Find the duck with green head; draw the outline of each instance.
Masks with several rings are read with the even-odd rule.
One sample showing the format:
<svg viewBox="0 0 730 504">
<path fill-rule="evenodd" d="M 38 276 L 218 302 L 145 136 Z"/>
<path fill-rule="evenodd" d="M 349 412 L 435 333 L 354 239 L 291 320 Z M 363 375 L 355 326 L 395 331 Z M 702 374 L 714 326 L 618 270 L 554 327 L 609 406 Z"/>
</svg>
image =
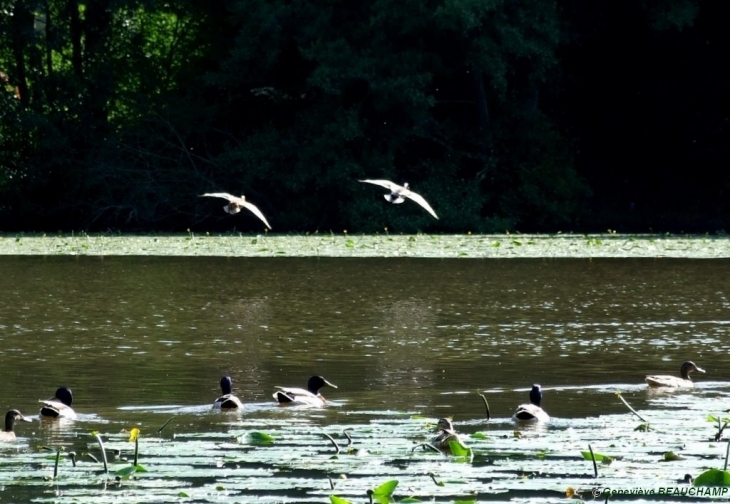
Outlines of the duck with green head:
<svg viewBox="0 0 730 504">
<path fill-rule="evenodd" d="M 692 361 L 686 361 L 681 365 L 680 372 L 681 377 L 678 377 L 670 375 L 652 375 L 646 376 L 645 380 L 650 387 L 688 388 L 695 386 L 689 375 L 692 372 L 706 373 L 704 369 L 700 368 Z"/>
<path fill-rule="evenodd" d="M 63 418 L 74 419 L 77 417 L 75 412 L 71 407 L 73 400 L 72 391 L 66 387 L 59 387 L 53 398 L 38 401 L 42 404 L 40 411 L 40 416 L 47 418 Z"/>
<path fill-rule="evenodd" d="M 309 379 L 307 389 L 276 386 L 279 389 L 272 395 L 280 405 L 288 405 L 321 406 L 326 405 L 326 400 L 318 391 L 325 386 L 329 386 L 333 388 L 337 388 L 337 386 L 327 381 L 321 376 L 313 376 Z"/>
<path fill-rule="evenodd" d="M 532 388 L 530 391 L 530 403 L 521 404 L 517 408 L 512 418 L 516 421 L 529 421 L 546 422 L 550 420 L 549 416 L 541 407 L 542 393 L 540 384 L 533 384 Z"/>
<path fill-rule="evenodd" d="M 0 434 L 0 442 L 8 442 L 16 440 L 16 435 L 14 431 L 14 426 L 16 421 L 32 422 L 32 420 L 23 416 L 21 412 L 14 409 L 10 410 L 6 413 L 4 430 Z"/>
<path fill-rule="evenodd" d="M 239 398 L 232 393 L 232 379 L 228 376 L 221 377 L 220 384 L 223 395 L 216 399 L 213 406 L 216 409 L 236 409 L 243 408 L 243 403 Z"/>
</svg>

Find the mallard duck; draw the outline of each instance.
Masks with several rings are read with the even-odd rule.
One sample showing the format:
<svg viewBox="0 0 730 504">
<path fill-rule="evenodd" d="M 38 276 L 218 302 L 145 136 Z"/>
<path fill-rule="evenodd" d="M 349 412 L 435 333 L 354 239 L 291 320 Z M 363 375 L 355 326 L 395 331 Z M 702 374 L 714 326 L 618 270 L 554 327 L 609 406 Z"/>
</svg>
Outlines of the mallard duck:
<svg viewBox="0 0 730 504">
<path fill-rule="evenodd" d="M 243 195 L 239 197 L 226 193 L 205 193 L 199 197 L 216 197 L 226 199 L 230 202 L 223 207 L 224 211 L 229 214 L 235 214 L 240 212 L 241 208 L 245 208 L 252 212 L 256 216 L 270 229 L 272 229 L 262 212 L 254 205 L 246 201 Z"/>
<path fill-rule="evenodd" d="M 21 420 L 19 421 L 31 422 L 32 420 L 23 416 L 20 411 L 14 409 L 7 411 L 5 419 L 5 426 L 4 430 L 0 434 L 0 442 L 14 441 L 16 437 L 14 430 L 14 426 L 16 421 Z"/>
<path fill-rule="evenodd" d="M 705 373 L 705 370 L 696 366 L 694 362 L 690 361 L 685 361 L 681 366 L 680 370 L 681 378 L 679 377 L 668 375 L 660 375 L 646 376 L 645 380 L 650 387 L 671 387 L 675 388 L 682 387 L 693 387 L 694 385 L 689 375 L 692 372 L 696 371 L 701 373 Z"/>
<path fill-rule="evenodd" d="M 320 376 L 313 376 L 309 379 L 307 389 L 297 388 L 290 388 L 278 386 L 276 388 L 280 389 L 272 395 L 281 405 L 299 405 L 322 406 L 326 404 L 325 398 L 319 393 L 319 389 L 324 386 L 337 387 Z"/>
<path fill-rule="evenodd" d="M 513 420 L 520 421 L 532 421 L 545 422 L 549 421 L 550 417 L 541 407 L 542 394 L 540 384 L 533 384 L 530 394 L 530 404 L 522 404 L 518 406 L 513 416 Z"/>
<path fill-rule="evenodd" d="M 228 376 L 221 377 L 220 384 L 223 395 L 215 400 L 213 407 L 219 409 L 232 409 L 243 408 L 243 404 L 239 398 L 232 393 L 232 379 Z"/>
<path fill-rule="evenodd" d="M 53 398 L 38 401 L 42 404 L 40 412 L 40 417 L 59 418 L 65 418 L 76 419 L 76 413 L 71 407 L 73 399 L 72 392 L 68 387 L 59 387 Z"/>
<path fill-rule="evenodd" d="M 377 180 L 368 179 L 364 180 L 359 180 L 359 182 L 372 184 L 381 186 L 391 191 L 391 193 L 383 196 L 389 203 L 399 204 L 404 202 L 406 198 L 410 199 L 418 204 L 431 214 L 434 218 L 439 219 L 435 212 L 426 200 L 420 195 L 414 192 L 409 189 L 409 184 L 405 183 L 401 186 L 390 181 L 386 180 Z"/>
<path fill-rule="evenodd" d="M 451 420 L 447 418 L 442 418 L 438 421 L 436 429 L 438 433 L 432 440 L 430 444 L 441 451 L 447 453 L 451 454 L 450 441 L 455 441 L 463 445 L 459 437 L 454 428 Z"/>
</svg>

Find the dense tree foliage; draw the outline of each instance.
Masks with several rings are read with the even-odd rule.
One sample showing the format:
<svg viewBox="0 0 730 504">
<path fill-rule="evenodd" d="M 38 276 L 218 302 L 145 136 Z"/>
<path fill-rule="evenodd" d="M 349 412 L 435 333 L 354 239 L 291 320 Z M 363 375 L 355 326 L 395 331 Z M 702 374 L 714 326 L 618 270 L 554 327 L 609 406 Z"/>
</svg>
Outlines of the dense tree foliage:
<svg viewBox="0 0 730 504">
<path fill-rule="evenodd" d="M 0 223 L 5 230 L 109 229 L 140 230 L 227 229 L 260 230 L 260 223 L 251 215 L 228 216 L 219 209 L 224 203 L 196 197 L 211 190 L 244 194 L 267 215 L 275 231 L 418 231 L 650 231 L 711 231 L 728 229 L 730 180 L 727 168 L 730 75 L 724 53 L 730 34 L 720 25 L 730 12 L 730 3 L 704 0 L 366 0 L 360 2 L 289 0 L 170 0 L 5 0 L 0 3 L 0 76 L 5 80 L 0 98 Z M 356 182 L 361 178 L 384 178 L 409 184 L 431 202 L 441 219 L 437 221 L 414 204 L 386 205 L 378 188 Z"/>
</svg>

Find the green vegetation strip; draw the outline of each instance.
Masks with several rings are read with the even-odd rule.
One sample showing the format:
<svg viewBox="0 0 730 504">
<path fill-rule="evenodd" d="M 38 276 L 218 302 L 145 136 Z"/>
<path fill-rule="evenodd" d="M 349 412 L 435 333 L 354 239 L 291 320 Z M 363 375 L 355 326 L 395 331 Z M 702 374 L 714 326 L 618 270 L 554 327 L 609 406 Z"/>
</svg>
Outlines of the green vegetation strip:
<svg viewBox="0 0 730 504">
<path fill-rule="evenodd" d="M 730 258 L 730 238 L 724 235 L 621 235 L 617 234 L 591 235 L 558 234 L 554 235 L 470 235 L 404 235 L 382 234 L 353 236 L 345 233 L 316 233 L 304 235 L 255 235 L 233 234 L 216 235 L 188 233 L 175 235 L 130 235 L 73 233 L 53 235 L 0 235 L 0 255 L 173 256 L 276 257 L 406 257 L 439 258 L 649 258 L 665 257 L 686 258 Z"/>
</svg>

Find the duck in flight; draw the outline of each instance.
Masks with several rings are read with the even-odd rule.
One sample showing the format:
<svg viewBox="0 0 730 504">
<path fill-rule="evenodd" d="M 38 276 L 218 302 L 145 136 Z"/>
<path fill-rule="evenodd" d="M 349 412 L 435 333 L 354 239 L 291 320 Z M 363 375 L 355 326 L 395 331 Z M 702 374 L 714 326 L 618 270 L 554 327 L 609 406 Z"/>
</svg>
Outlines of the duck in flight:
<svg viewBox="0 0 730 504">
<path fill-rule="evenodd" d="M 391 191 L 390 194 L 385 194 L 384 197 L 389 203 L 399 204 L 404 202 L 406 198 L 410 199 L 418 204 L 431 214 L 434 218 L 438 219 L 438 216 L 426 200 L 420 195 L 414 192 L 409 189 L 409 184 L 405 183 L 401 186 L 390 181 L 386 180 L 379 180 L 367 179 L 365 180 L 359 180 L 359 182 L 372 184 L 381 186 Z"/>
<path fill-rule="evenodd" d="M 246 201 L 243 195 L 239 197 L 226 193 L 205 193 L 199 197 L 216 197 L 225 199 L 229 201 L 229 203 L 223 207 L 225 212 L 232 215 L 240 212 L 242 208 L 248 209 L 266 225 L 268 229 L 272 229 L 262 212 L 254 205 Z"/>
</svg>

